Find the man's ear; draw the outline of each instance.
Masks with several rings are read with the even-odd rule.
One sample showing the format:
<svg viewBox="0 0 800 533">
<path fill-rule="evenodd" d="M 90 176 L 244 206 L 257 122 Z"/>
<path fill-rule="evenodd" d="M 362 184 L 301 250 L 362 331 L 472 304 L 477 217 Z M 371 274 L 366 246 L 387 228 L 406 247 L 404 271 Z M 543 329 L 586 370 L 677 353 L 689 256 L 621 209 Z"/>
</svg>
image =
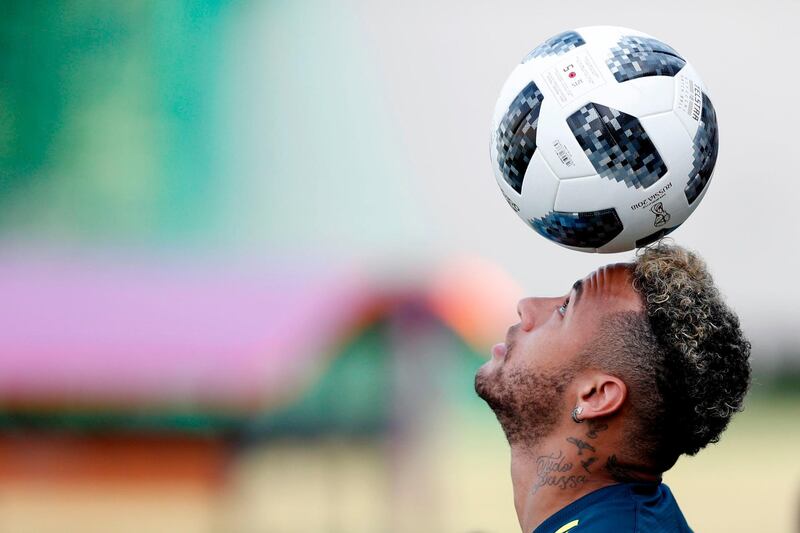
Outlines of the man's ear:
<svg viewBox="0 0 800 533">
<path fill-rule="evenodd" d="M 592 372 L 591 374 L 583 377 L 578 392 L 577 406 L 581 408 L 580 419 L 590 419 L 603 417 L 615 414 L 621 409 L 627 397 L 627 387 L 623 381 L 615 376 L 600 372 Z"/>
</svg>

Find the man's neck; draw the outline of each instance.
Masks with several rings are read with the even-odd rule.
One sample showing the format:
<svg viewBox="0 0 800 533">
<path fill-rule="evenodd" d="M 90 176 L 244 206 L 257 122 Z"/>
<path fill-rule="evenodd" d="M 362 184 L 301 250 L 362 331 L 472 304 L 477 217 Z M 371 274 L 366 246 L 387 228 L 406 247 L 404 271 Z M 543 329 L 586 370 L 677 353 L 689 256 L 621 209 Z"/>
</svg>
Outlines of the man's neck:
<svg viewBox="0 0 800 533">
<path fill-rule="evenodd" d="M 618 459 L 619 453 L 605 442 L 601 433 L 607 429 L 606 424 L 582 424 L 570 427 L 565 431 L 557 431 L 534 446 L 519 444 L 511 444 L 511 472 L 516 513 L 523 533 L 530 533 L 551 515 L 581 497 L 603 487 L 622 482 L 638 481 L 645 482 L 656 482 L 660 480 L 660 474 Z"/>
</svg>

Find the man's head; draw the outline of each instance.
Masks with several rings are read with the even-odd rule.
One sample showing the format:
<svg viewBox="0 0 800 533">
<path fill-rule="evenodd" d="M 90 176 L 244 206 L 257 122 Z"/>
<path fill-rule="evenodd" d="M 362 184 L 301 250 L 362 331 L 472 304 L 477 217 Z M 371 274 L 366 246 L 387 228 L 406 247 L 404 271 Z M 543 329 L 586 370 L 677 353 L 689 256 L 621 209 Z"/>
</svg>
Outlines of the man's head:
<svg viewBox="0 0 800 533">
<path fill-rule="evenodd" d="M 599 422 L 613 422 L 624 434 L 625 452 L 632 458 L 662 471 L 670 468 L 682 453 L 693 454 L 710 442 L 716 442 L 734 412 L 739 411 L 749 383 L 749 344 L 742 334 L 737 317 L 724 303 L 701 259 L 682 248 L 661 243 L 642 251 L 633 263 L 609 265 L 576 282 L 566 295 L 553 298 L 525 298 L 518 305 L 520 322 L 509 329 L 505 345 L 493 347 L 493 357 L 476 374 L 476 391 L 494 410 L 511 444 L 534 446 L 567 419 L 575 406 L 582 408 L 582 417 Z"/>
</svg>

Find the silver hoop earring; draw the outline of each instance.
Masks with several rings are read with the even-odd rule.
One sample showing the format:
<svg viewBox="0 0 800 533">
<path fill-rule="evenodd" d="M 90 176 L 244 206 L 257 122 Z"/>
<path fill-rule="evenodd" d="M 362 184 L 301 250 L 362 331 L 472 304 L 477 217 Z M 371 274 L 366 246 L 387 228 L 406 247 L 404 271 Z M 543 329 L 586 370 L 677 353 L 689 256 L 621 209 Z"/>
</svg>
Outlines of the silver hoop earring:
<svg viewBox="0 0 800 533">
<path fill-rule="evenodd" d="M 581 413 L 582 413 L 583 409 L 581 406 L 576 406 L 571 415 L 574 422 L 577 423 L 582 423 L 585 421 L 582 419 L 578 418 Z"/>
</svg>

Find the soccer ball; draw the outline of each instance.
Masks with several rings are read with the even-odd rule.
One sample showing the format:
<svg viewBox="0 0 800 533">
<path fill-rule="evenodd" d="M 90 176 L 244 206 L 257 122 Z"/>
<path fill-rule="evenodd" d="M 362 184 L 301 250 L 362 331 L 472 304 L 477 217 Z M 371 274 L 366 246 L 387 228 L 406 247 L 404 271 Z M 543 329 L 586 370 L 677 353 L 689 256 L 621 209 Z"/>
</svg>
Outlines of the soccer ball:
<svg viewBox="0 0 800 533">
<path fill-rule="evenodd" d="M 592 26 L 557 34 L 531 51 L 513 71 L 501 90 L 493 118 L 491 138 L 491 159 L 497 182 L 510 207 L 539 234 L 565 247 L 586 252 L 619 252 L 646 245 L 675 230 L 695 209 L 704 196 L 717 159 L 718 135 L 716 114 L 705 87 L 693 67 L 670 46 L 642 32 L 620 27 Z"/>
</svg>

